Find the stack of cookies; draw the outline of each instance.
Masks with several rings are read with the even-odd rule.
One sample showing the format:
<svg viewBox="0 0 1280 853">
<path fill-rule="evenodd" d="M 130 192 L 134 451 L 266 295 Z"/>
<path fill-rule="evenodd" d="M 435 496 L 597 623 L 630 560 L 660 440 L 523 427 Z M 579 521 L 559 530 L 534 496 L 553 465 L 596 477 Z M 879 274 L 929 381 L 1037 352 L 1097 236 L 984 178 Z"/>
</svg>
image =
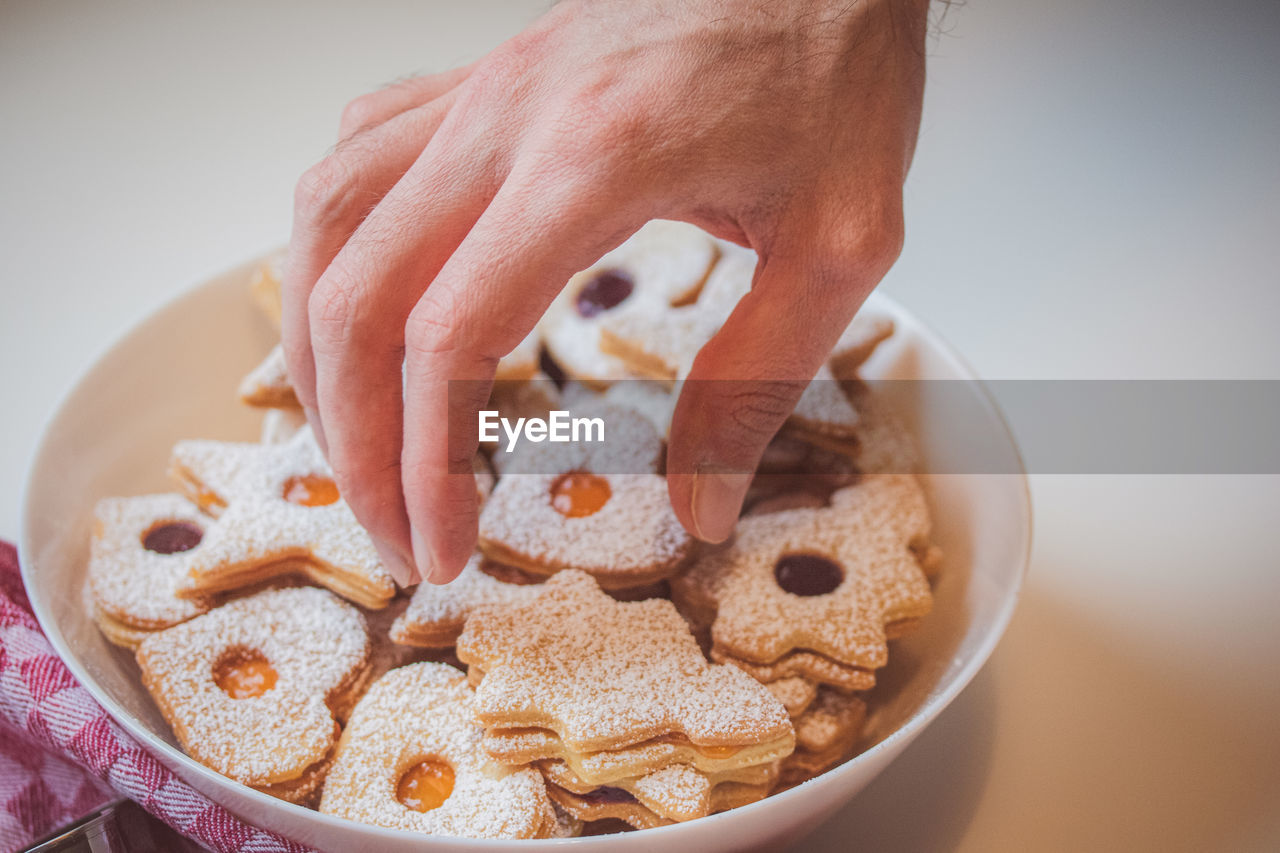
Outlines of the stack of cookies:
<svg viewBox="0 0 1280 853">
<path fill-rule="evenodd" d="M 170 454 L 176 493 L 103 500 L 97 507 L 85 599 L 105 637 L 136 654 L 144 683 L 188 754 L 217 771 L 271 795 L 354 820 L 424 833 L 495 838 L 542 838 L 656 827 L 742 806 L 826 771 L 855 752 L 890 641 L 910 631 L 931 608 L 930 580 L 939 563 L 910 440 L 884 400 L 858 379 L 857 370 L 893 329 L 885 317 L 856 318 L 764 456 L 734 536 L 724 546 L 704 547 L 682 529 L 667 500 L 665 444 L 678 381 L 751 283 L 755 256 L 682 223 L 654 222 L 569 283 L 535 332 L 501 362 L 490 406 L 511 419 L 563 408 L 607 423 L 609 442 L 482 447 L 474 463 L 480 514 L 478 548 L 454 583 L 398 591 L 346 503 L 299 409 L 278 347 L 240 385 L 241 400 L 266 411 L 261 442 L 181 441 Z M 279 323 L 279 258 L 256 275 L 252 290 L 269 318 Z"/>
<path fill-rule="evenodd" d="M 606 595 L 588 574 L 566 569 L 542 584 L 536 597 L 522 605 L 481 606 L 472 613 L 457 644 L 457 653 L 476 687 L 477 719 L 485 730 L 483 749 L 506 766 L 536 766 L 546 777 L 549 795 L 572 814 L 586 821 L 617 817 L 640 829 L 685 820 L 763 798 L 773 789 L 779 761 L 794 750 L 794 732 L 784 706 L 765 687 L 735 667 L 708 663 L 673 604 L 660 598 L 621 603 Z"/>
</svg>

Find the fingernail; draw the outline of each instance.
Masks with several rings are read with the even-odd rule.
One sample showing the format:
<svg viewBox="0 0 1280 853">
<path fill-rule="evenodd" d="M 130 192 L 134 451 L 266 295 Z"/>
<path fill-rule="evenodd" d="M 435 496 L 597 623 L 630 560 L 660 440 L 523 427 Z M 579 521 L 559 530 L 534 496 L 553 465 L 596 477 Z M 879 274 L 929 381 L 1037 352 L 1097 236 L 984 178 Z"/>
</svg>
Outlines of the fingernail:
<svg viewBox="0 0 1280 853">
<path fill-rule="evenodd" d="M 408 587 L 418 582 L 417 572 L 411 561 L 406 561 L 392 545 L 384 540 L 371 536 L 375 548 L 383 565 L 400 587 Z"/>
<path fill-rule="evenodd" d="M 716 543 L 725 541 L 731 534 L 736 524 L 751 476 L 747 474 L 717 470 L 709 466 L 699 466 L 694 475 L 692 486 L 692 501 L 691 512 L 696 536 L 705 542 Z"/>
<path fill-rule="evenodd" d="M 327 457 L 328 452 L 327 443 L 325 438 L 322 424 L 317 411 L 309 407 L 304 407 L 304 412 L 307 420 L 312 429 L 315 440 L 318 446 Z"/>
<path fill-rule="evenodd" d="M 423 583 L 437 584 L 440 582 L 433 577 L 437 574 L 428 544 L 415 528 L 411 533 L 414 563 L 417 568 Z"/>
</svg>

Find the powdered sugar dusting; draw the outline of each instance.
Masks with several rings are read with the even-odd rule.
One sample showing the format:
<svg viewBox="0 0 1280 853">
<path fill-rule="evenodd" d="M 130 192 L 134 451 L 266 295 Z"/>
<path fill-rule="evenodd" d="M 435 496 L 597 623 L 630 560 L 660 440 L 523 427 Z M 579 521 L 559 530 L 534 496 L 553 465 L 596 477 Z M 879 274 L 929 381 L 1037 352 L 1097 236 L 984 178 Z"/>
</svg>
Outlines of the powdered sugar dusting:
<svg viewBox="0 0 1280 853">
<path fill-rule="evenodd" d="M 379 559 L 367 532 L 359 525 L 344 499 L 326 506 L 306 507 L 284 499 L 284 485 L 292 477 L 333 476 L 308 427 L 304 427 L 292 440 L 278 445 L 208 441 L 184 441 L 175 446 L 170 465 L 183 483 L 217 495 L 225 505 L 217 526 L 209 531 L 199 553 L 192 558 L 188 578 L 179 591 L 186 596 L 261 580 L 265 575 L 296 570 L 302 562 L 313 579 L 344 596 L 372 609 L 385 605 L 395 593 L 395 584 Z"/>
<path fill-rule="evenodd" d="M 543 575 L 570 568 L 586 571 L 609 589 L 634 586 L 667 577 L 683 565 L 691 552 L 693 541 L 671 510 L 665 478 L 656 473 L 614 473 L 657 470 L 663 447 L 655 428 L 636 411 L 599 401 L 582 406 L 578 413 L 585 417 L 601 417 L 606 425 L 606 443 L 528 444 L 521 447 L 508 469 L 538 473 L 503 473 L 481 515 L 479 525 L 480 547 L 490 557 Z M 607 481 L 612 495 L 598 511 L 584 517 L 568 517 L 556 510 L 551 501 L 551 488 L 560 475 L 573 471 L 593 472 Z"/>
<path fill-rule="evenodd" d="M 361 613 L 324 590 L 312 588 L 275 589 L 226 604 L 192 620 L 145 638 L 136 652 L 145 683 L 188 753 L 204 764 L 235 780 L 258 786 L 293 780 L 328 754 L 334 743 L 337 726 L 328 703 L 336 704 L 343 686 L 353 684 L 368 660 L 369 643 Z M 263 655 L 278 675 L 274 688 L 254 698 L 232 699 L 213 680 L 214 663 L 229 649 L 253 650 Z"/>
<path fill-rule="evenodd" d="M 673 591 L 697 601 L 715 600 L 718 610 L 712 627 L 713 649 L 749 662 L 769 664 L 791 650 L 811 650 L 847 666 L 876 669 L 887 661 L 886 623 L 923 616 L 931 608 L 931 590 L 910 546 L 929 535 L 929 516 L 920 488 L 911 475 L 871 475 L 834 494 L 830 508 L 798 509 L 745 518 L 739 522 L 735 540 L 728 548 L 707 555 L 673 583 Z M 843 568 L 844 580 L 832 593 L 802 597 L 782 590 L 773 574 L 778 558 L 793 553 L 820 554 Z"/>
<path fill-rule="evenodd" d="M 422 583 L 416 588 L 405 613 L 396 620 L 391 629 L 391 637 L 395 642 L 434 647 L 452 646 L 470 613 L 477 607 L 488 604 L 510 604 L 530 601 L 538 595 L 538 585 L 507 583 L 487 573 L 480 568 L 483 557 L 477 554 L 471 557 L 457 578 L 445 585 Z"/>
<path fill-rule="evenodd" d="M 540 325 L 544 341 L 555 360 L 574 378 L 597 386 L 635 375 L 624 362 L 603 352 L 600 346 L 600 329 L 604 321 L 617 317 L 650 315 L 695 296 L 720 252 L 708 235 L 692 225 L 655 219 L 644 226 L 628 240 L 589 268 L 573 277 L 550 306 Z M 584 319 L 575 308 L 578 294 L 599 272 L 621 270 L 635 285 L 630 296 L 614 308 L 594 317 Z"/>
<path fill-rule="evenodd" d="M 205 602 L 177 597 L 176 591 L 187 574 L 193 557 L 205 546 L 203 541 L 192 550 L 171 554 L 154 553 L 143 546 L 143 537 L 159 523 L 184 522 L 204 530 L 211 521 L 179 494 L 161 494 L 128 498 L 110 498 L 102 500 L 95 507 L 95 534 L 91 542 L 88 576 L 94 604 L 109 616 L 135 628 L 152 630 L 177 624 L 205 612 L 208 608 Z"/>
<path fill-rule="evenodd" d="M 784 707 L 762 686 L 735 668 L 708 664 L 683 620 L 669 601 L 617 602 L 605 595 L 587 574 L 566 570 L 547 581 L 538 597 L 527 605 L 477 608 L 458 641 L 457 654 L 464 662 L 480 666 L 485 674 L 477 693 L 478 719 L 484 724 L 541 726 L 555 731 L 569 748 L 582 752 L 621 747 L 677 731 L 698 745 L 749 745 L 790 738 L 791 725 Z"/>
<path fill-rule="evenodd" d="M 441 664 L 418 663 L 390 671 L 371 687 L 353 713 L 324 788 L 320 808 L 322 812 L 380 826 L 439 835 L 484 838 L 529 838 L 554 833 L 557 822 L 547 799 L 542 778 L 536 770 L 504 768 L 485 759 L 478 746 L 483 731 L 475 724 L 472 692 L 461 672 Z M 396 799 L 396 788 L 402 772 L 428 756 L 444 760 L 455 772 L 454 790 L 440 807 L 424 812 L 408 809 Z"/>
<path fill-rule="evenodd" d="M 260 363 L 241 382 L 238 393 L 242 401 L 249 405 L 277 408 L 298 408 L 298 403 L 295 391 L 288 375 L 286 362 L 282 347 L 278 343 Z"/>
</svg>

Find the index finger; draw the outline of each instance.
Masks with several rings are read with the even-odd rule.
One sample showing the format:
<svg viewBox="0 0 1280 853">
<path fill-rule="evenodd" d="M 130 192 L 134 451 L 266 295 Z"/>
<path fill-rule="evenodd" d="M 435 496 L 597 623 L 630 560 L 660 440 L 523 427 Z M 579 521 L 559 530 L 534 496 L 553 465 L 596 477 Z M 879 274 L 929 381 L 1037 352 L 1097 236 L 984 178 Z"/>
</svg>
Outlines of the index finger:
<svg viewBox="0 0 1280 853">
<path fill-rule="evenodd" d="M 471 460 L 478 444 L 477 415 L 487 398 L 498 359 L 523 339 L 571 276 L 623 241 L 644 219 L 603 187 L 575 183 L 549 188 L 514 173 L 415 307 L 406 330 L 403 486 L 411 526 L 414 557 L 422 576 L 433 583 L 446 583 L 458 575 L 476 542 L 477 510 Z"/>
</svg>

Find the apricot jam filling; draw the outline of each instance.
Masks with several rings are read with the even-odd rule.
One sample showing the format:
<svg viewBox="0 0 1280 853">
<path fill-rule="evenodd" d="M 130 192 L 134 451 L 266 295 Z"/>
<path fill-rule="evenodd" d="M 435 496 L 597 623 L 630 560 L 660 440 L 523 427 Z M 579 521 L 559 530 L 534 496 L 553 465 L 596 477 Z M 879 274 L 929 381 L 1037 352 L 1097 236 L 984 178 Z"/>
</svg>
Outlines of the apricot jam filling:
<svg viewBox="0 0 1280 853">
<path fill-rule="evenodd" d="M 587 472 L 573 471 L 560 476 L 551 486 L 550 493 L 553 507 L 564 516 L 571 518 L 577 518 L 589 516 L 600 510 L 607 502 L 612 494 L 608 481 L 602 477 Z"/>
<path fill-rule="evenodd" d="M 223 653 L 214 665 L 213 678 L 218 687 L 233 699 L 246 699 L 263 695 L 274 687 L 278 677 L 275 670 L 265 656 L 255 650 L 239 648 L 235 648 Z"/>
<path fill-rule="evenodd" d="M 438 758 L 430 757 L 419 762 L 406 769 L 398 781 L 396 795 L 399 802 L 406 807 L 421 812 L 426 812 L 437 808 L 445 802 L 451 794 L 455 784 L 455 773 L 451 766 Z"/>
</svg>

